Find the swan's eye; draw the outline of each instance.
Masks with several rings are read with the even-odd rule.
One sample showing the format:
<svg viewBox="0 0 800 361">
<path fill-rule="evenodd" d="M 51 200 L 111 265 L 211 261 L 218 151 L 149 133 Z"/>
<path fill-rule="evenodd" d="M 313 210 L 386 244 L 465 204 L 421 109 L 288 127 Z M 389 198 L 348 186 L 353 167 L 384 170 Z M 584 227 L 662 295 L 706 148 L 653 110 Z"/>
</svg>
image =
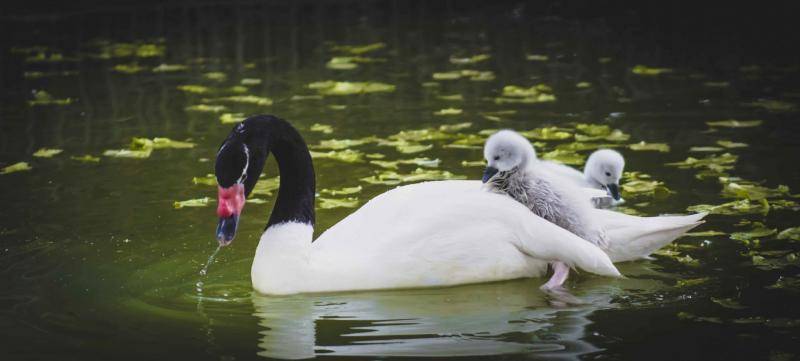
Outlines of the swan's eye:
<svg viewBox="0 0 800 361">
<path fill-rule="evenodd" d="M 493 160 L 494 159 L 495 160 L 499 160 L 500 158 L 500 156 L 494 156 Z"/>
<path fill-rule="evenodd" d="M 609 172 L 605 172 L 606 177 L 607 176 L 611 176 L 611 173 Z"/>
</svg>

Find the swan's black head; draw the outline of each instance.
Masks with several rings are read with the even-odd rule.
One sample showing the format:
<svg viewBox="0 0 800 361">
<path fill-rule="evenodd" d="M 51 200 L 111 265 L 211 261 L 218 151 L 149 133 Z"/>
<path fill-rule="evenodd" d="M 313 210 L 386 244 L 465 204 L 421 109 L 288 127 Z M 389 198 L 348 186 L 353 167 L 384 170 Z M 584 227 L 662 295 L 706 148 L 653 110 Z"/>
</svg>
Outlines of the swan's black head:
<svg viewBox="0 0 800 361">
<path fill-rule="evenodd" d="M 262 172 L 268 153 L 272 151 L 278 164 L 281 180 L 277 196 L 267 226 L 288 222 L 314 223 L 314 207 L 315 181 L 312 161 L 307 146 L 298 131 L 288 122 L 272 115 L 256 115 L 236 124 L 220 147 L 216 158 L 215 169 L 218 186 L 218 205 L 217 212 L 219 219 L 216 236 L 220 244 L 224 246 L 230 244 L 235 236 L 240 216 L 247 198 L 255 186 Z"/>
</svg>

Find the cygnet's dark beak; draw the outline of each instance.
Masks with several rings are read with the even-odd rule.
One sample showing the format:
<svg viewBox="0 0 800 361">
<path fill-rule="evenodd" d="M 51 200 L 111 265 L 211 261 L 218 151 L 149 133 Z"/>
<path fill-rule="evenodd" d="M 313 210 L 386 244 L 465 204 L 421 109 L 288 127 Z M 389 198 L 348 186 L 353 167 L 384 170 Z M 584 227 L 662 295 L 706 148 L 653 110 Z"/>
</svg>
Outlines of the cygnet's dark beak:
<svg viewBox="0 0 800 361">
<path fill-rule="evenodd" d="M 498 169 L 495 168 L 490 166 L 487 166 L 483 174 L 482 181 L 484 183 L 491 179 L 494 175 L 498 173 Z"/>
<path fill-rule="evenodd" d="M 609 195 L 615 200 L 620 200 L 621 198 L 619 186 L 617 183 L 611 183 L 606 185 Z"/>
</svg>

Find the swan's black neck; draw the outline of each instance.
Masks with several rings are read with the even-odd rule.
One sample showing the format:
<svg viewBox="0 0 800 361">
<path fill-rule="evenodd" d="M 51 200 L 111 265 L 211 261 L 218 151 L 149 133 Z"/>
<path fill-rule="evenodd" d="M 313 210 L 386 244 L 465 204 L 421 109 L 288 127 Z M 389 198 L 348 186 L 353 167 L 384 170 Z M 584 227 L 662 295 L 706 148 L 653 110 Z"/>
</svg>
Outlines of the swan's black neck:
<svg viewBox="0 0 800 361">
<path fill-rule="evenodd" d="M 258 181 L 269 152 L 273 153 L 278 164 L 280 175 L 280 184 L 276 201 L 266 227 L 290 221 L 306 223 L 313 226 L 315 219 L 314 205 L 315 191 L 315 178 L 312 160 L 306 144 L 299 132 L 289 122 L 271 115 L 260 115 L 251 117 L 236 125 L 221 147 L 217 159 L 216 170 L 218 183 L 223 187 L 229 187 L 238 181 L 246 167 L 246 177 L 243 182 L 246 196 L 250 194 Z"/>
</svg>

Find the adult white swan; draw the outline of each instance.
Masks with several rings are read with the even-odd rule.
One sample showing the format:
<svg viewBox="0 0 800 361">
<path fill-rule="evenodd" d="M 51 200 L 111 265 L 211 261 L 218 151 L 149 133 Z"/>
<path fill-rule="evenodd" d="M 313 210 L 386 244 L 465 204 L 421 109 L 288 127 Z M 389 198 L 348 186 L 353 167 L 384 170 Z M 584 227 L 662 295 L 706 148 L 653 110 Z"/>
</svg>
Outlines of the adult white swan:
<svg viewBox="0 0 800 361">
<path fill-rule="evenodd" d="M 600 275 L 620 276 L 608 256 L 596 246 L 537 216 L 509 197 L 484 191 L 467 181 L 429 182 L 399 187 L 378 196 L 313 240 L 315 177 L 311 158 L 304 140 L 288 122 L 273 116 L 260 115 L 251 117 L 236 125 L 220 147 L 215 166 L 219 192 L 217 239 L 224 246 L 234 239 L 238 220 L 248 195 L 258 180 L 269 152 L 276 157 L 281 179 L 275 204 L 257 248 L 251 271 L 253 288 L 260 293 L 273 294 L 442 286 L 540 276 L 546 273 L 547 262 L 560 261 Z"/>
</svg>

